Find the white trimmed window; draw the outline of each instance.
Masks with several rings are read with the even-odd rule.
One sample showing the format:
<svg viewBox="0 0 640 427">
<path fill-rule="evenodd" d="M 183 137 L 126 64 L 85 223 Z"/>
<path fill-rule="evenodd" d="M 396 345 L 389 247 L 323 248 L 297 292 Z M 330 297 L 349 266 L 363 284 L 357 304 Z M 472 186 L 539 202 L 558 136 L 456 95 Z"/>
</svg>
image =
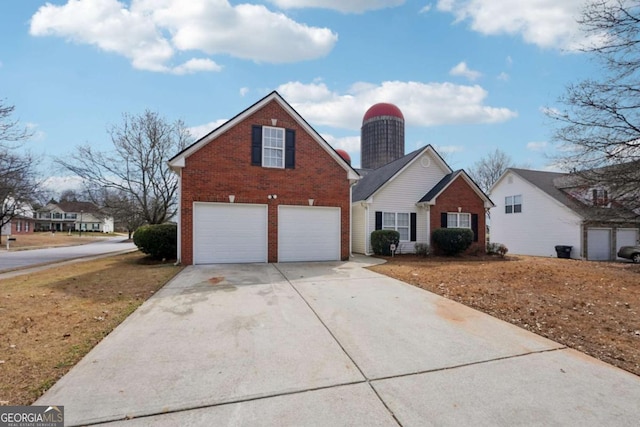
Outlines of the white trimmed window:
<svg viewBox="0 0 640 427">
<path fill-rule="evenodd" d="M 447 228 L 466 228 L 471 229 L 471 213 L 447 213 Z"/>
<path fill-rule="evenodd" d="M 513 196 L 509 196 L 505 197 L 505 214 L 518 213 L 522 212 L 522 195 L 515 195 Z"/>
<path fill-rule="evenodd" d="M 285 138 L 285 128 L 278 128 L 263 126 L 262 129 L 262 138 L 263 146 L 262 165 L 263 167 L 284 168 Z"/>
<path fill-rule="evenodd" d="M 409 241 L 410 237 L 410 213 L 397 213 L 383 212 L 383 218 L 382 229 L 398 231 L 400 236 L 400 241 Z"/>
</svg>

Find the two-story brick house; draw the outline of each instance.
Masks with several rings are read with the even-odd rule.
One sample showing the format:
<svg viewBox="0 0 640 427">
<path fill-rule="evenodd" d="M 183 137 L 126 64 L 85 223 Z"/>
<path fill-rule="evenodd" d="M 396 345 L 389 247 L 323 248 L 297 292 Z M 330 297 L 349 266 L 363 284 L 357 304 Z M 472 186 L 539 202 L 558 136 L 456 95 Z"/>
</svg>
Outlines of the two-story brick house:
<svg viewBox="0 0 640 427">
<path fill-rule="evenodd" d="M 182 264 L 344 260 L 350 256 L 351 188 L 360 176 L 277 92 L 273 92 L 170 159 L 168 164 L 179 176 L 178 258 Z"/>
</svg>

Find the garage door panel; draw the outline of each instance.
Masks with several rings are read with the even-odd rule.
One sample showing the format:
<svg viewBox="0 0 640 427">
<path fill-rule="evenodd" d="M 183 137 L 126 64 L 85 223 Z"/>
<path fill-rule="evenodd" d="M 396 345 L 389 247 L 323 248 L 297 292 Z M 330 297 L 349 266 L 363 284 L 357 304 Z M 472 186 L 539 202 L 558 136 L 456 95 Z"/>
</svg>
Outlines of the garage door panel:
<svg viewBox="0 0 640 427">
<path fill-rule="evenodd" d="M 611 252 L 611 229 L 594 229 L 587 229 L 587 246 L 588 244 L 587 256 L 588 260 L 601 261 L 610 260 Z"/>
<path fill-rule="evenodd" d="M 620 248 L 620 247 L 625 246 L 634 246 L 638 244 L 638 229 L 618 229 L 616 235 L 616 254 Z M 616 259 L 622 259 L 621 257 Z"/>
<path fill-rule="evenodd" d="M 226 263 L 267 262 L 267 205 L 252 205 L 205 203 L 194 203 L 193 234 L 194 264 Z"/>
<path fill-rule="evenodd" d="M 313 261 L 329 261 L 340 260 L 340 241 L 341 234 L 340 223 L 341 213 L 340 208 L 326 207 L 314 207 L 280 206 L 278 212 L 278 262 Z"/>
</svg>

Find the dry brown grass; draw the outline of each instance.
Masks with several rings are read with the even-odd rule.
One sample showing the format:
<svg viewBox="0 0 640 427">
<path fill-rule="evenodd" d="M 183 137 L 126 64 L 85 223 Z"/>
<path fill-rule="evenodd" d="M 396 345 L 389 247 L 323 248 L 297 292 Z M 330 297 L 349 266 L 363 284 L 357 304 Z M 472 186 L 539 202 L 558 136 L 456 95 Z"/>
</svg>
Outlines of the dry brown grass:
<svg viewBox="0 0 640 427">
<path fill-rule="evenodd" d="M 0 379 L 0 404 L 21 405 L 30 404 L 49 388 L 105 336 L 178 272 L 182 268 L 172 264 L 152 262 L 141 253 L 136 252 L 64 266 L 57 267 L 0 281 Z"/>
<path fill-rule="evenodd" d="M 413 256 L 396 256 L 386 264 L 372 267 L 376 271 L 398 279 L 454 300 L 583 352 L 640 376 L 640 266 L 628 263 L 609 263 L 523 256 L 502 258 L 482 257 L 438 258 L 421 258 Z"/>
<path fill-rule="evenodd" d="M 10 241 L 10 250 L 18 250 L 65 246 L 71 246 L 84 244 L 109 237 L 113 237 L 113 235 L 107 235 L 100 233 L 83 233 L 81 238 L 77 232 L 70 235 L 66 233 L 59 232 L 55 233 L 47 232 L 36 232 L 28 234 L 14 235 L 15 241 Z M 7 236 L 3 235 L 1 239 L 0 251 L 6 251 Z"/>
</svg>

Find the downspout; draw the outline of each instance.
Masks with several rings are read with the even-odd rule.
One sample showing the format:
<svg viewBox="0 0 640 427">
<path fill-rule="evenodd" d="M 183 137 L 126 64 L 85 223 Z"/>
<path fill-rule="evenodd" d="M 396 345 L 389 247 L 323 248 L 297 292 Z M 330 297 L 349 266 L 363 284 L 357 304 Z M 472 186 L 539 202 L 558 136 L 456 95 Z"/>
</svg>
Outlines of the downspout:
<svg viewBox="0 0 640 427">
<path fill-rule="evenodd" d="M 368 228 L 369 222 L 369 204 L 365 203 L 364 205 L 365 215 L 364 227 L 365 249 L 365 255 L 369 256 L 371 255 L 369 251 L 369 231 L 368 233 L 369 227 Z"/>
<path fill-rule="evenodd" d="M 182 221 L 181 223 L 182 211 L 181 207 L 182 205 L 181 193 L 182 187 L 182 168 L 180 168 L 178 174 L 177 172 L 178 178 L 178 199 L 177 222 L 177 233 L 178 237 L 177 242 L 177 256 L 176 265 L 181 264 L 182 237 Z"/>
<path fill-rule="evenodd" d="M 350 185 L 350 191 L 349 212 L 350 215 L 349 220 L 349 257 L 351 258 L 353 257 L 352 246 L 352 242 L 353 238 L 352 234 L 353 228 L 353 209 L 352 205 L 353 199 L 352 191 L 353 189 L 353 185 Z"/>
</svg>

